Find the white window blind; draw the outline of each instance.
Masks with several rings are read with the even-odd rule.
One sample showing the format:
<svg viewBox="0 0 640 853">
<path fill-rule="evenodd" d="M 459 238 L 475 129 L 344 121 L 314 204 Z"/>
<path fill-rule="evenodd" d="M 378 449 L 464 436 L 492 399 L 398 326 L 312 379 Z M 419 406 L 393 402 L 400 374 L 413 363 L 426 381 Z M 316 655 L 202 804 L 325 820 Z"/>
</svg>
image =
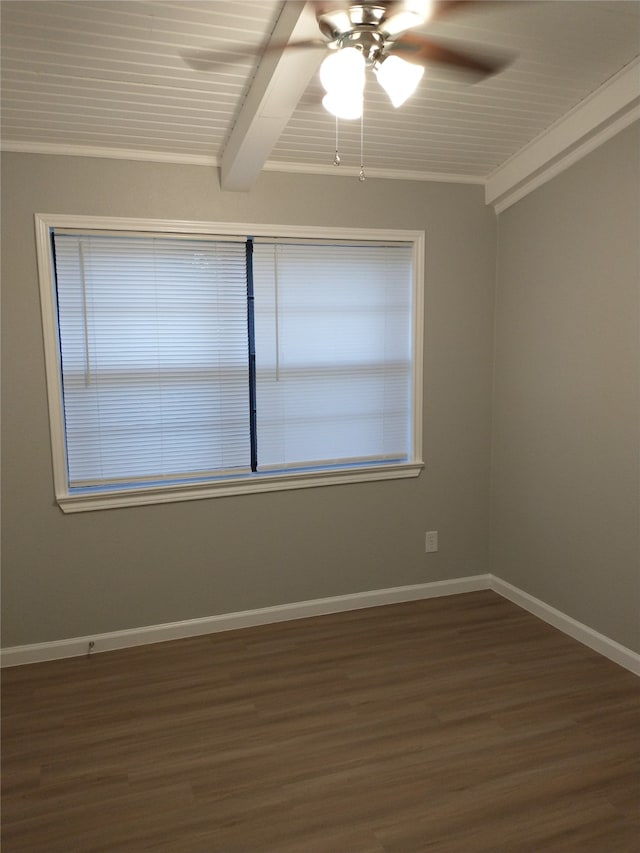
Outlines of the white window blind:
<svg viewBox="0 0 640 853">
<path fill-rule="evenodd" d="M 69 488 L 216 476 L 247 471 L 250 464 L 245 246 L 243 242 L 120 235 L 81 235 L 54 233 L 58 318 Z"/>
<path fill-rule="evenodd" d="M 409 459 L 411 450 L 412 256 L 412 245 L 351 245 L 318 242 L 255 241 L 254 268 L 257 393 L 258 471 Z"/>
<path fill-rule="evenodd" d="M 248 226 L 246 235 L 235 225 L 36 215 L 37 237 L 56 497 L 64 512 L 320 485 L 417 476 L 421 469 L 422 237 L 418 232 L 323 231 L 293 226 L 274 233 L 259 225 Z"/>
</svg>

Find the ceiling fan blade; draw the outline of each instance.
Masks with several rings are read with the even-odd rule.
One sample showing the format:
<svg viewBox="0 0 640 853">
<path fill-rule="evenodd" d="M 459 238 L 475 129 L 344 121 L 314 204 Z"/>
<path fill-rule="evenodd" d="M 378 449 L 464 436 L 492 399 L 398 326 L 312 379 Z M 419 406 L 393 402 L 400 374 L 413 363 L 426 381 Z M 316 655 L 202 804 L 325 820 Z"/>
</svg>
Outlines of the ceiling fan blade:
<svg viewBox="0 0 640 853">
<path fill-rule="evenodd" d="M 388 36 L 393 38 L 406 31 L 426 23 L 432 18 L 435 5 L 431 0 L 391 0 L 391 2 L 385 2 L 381 3 L 385 8 L 384 20 L 381 26 L 382 31 Z"/>
<path fill-rule="evenodd" d="M 376 8 L 375 19 L 380 19 L 380 29 L 390 40 L 389 48 L 384 52 L 398 55 L 417 64 L 441 63 L 450 65 L 474 74 L 480 78 L 489 76 L 501 70 L 510 60 L 485 58 L 460 51 L 410 31 L 412 27 L 420 26 L 421 16 L 426 22 L 446 16 L 455 11 L 496 5 L 499 0 L 368 0 L 309 0 L 318 20 L 320 29 L 327 39 L 332 40 L 352 27 L 350 16 L 360 5 Z M 188 66 L 197 71 L 214 71 L 222 66 L 229 65 L 254 57 L 261 58 L 267 54 L 287 49 L 325 49 L 329 46 L 326 39 L 316 38 L 296 41 L 270 43 L 266 45 L 235 45 L 226 50 L 201 50 L 181 52 L 181 57 Z"/>
<path fill-rule="evenodd" d="M 453 12 L 464 12 L 465 9 L 471 9 L 490 5 L 486 0 L 435 0 L 431 14 L 430 20 L 434 21 L 438 18 L 443 18 L 449 15 Z"/>
<path fill-rule="evenodd" d="M 448 15 L 454 13 L 467 11 L 476 12 L 508 7 L 519 8 L 526 6 L 539 4 L 541 0 L 433 0 L 433 10 L 431 18 L 440 18 Z"/>
<path fill-rule="evenodd" d="M 474 75 L 479 80 L 493 75 L 504 69 L 510 62 L 511 58 L 494 56 L 489 57 L 477 55 L 449 46 L 445 43 L 413 33 L 407 32 L 394 41 L 386 52 L 390 55 L 397 55 L 406 60 L 418 64 L 428 65 L 433 63 L 447 65 Z"/>
<path fill-rule="evenodd" d="M 205 50 L 182 52 L 181 57 L 188 66 L 197 71 L 213 71 L 221 66 L 237 63 L 249 57 L 262 57 L 270 53 L 287 49 L 326 49 L 327 42 L 319 38 L 296 41 L 270 43 L 266 45 L 237 45 L 225 51 Z"/>
</svg>

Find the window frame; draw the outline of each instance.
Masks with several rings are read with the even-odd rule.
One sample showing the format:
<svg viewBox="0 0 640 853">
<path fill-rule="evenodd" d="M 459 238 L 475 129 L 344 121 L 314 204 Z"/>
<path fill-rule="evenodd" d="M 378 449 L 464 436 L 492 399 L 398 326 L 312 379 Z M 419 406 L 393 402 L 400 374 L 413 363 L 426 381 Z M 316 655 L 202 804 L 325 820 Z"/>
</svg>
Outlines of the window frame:
<svg viewBox="0 0 640 853">
<path fill-rule="evenodd" d="M 54 214 L 35 214 L 36 242 L 51 440 L 55 501 L 65 513 L 153 504 L 341 484 L 417 477 L 424 466 L 422 459 L 424 282 L 424 258 L 425 236 L 424 231 L 358 228 L 330 228 L 326 227 L 167 220 Z M 69 491 L 55 284 L 55 273 L 50 234 L 57 228 L 151 234 L 225 238 L 249 235 L 254 237 L 375 242 L 404 242 L 412 244 L 412 319 L 410 457 L 406 462 L 364 466 L 358 465 L 314 471 L 254 473 L 195 483 L 167 484 L 73 494 Z"/>
</svg>

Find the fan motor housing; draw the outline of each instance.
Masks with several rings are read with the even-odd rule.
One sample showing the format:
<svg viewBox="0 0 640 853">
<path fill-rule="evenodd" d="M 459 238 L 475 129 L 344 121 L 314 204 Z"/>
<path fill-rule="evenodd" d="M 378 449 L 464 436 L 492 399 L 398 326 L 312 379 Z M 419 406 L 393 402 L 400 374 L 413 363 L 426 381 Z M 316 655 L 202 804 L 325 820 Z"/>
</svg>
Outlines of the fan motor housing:
<svg viewBox="0 0 640 853">
<path fill-rule="evenodd" d="M 383 5 L 364 3 L 352 5 L 345 9 L 322 12 L 318 12 L 317 19 L 321 32 L 332 41 L 339 40 L 348 35 L 354 34 L 358 31 L 374 31 L 378 29 L 385 19 L 386 9 Z"/>
</svg>

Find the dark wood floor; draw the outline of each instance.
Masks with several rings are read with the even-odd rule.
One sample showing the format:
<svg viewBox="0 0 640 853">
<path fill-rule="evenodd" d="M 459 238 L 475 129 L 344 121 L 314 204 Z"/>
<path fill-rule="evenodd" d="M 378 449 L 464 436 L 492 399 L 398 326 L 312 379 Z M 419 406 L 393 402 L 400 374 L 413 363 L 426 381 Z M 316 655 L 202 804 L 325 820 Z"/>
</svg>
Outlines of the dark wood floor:
<svg viewBox="0 0 640 853">
<path fill-rule="evenodd" d="M 489 591 L 351 612 L 3 671 L 3 852 L 160 853 L 518 853 L 638 853 L 640 846 L 639 790 L 640 682 L 637 678 Z"/>
</svg>

